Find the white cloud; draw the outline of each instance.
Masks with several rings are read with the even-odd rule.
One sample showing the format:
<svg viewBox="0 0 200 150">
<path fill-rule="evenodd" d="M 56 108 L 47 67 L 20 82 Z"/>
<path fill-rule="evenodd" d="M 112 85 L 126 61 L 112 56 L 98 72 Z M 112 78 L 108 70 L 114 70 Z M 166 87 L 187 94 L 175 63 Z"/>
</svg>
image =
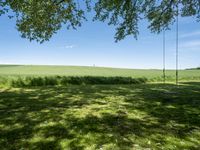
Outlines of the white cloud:
<svg viewBox="0 0 200 150">
<path fill-rule="evenodd" d="M 66 49 L 71 49 L 76 47 L 76 45 L 71 44 L 67 44 L 67 45 L 59 47 L 59 48 Z"/>
<path fill-rule="evenodd" d="M 181 38 L 185 38 L 195 36 L 200 36 L 200 31 L 196 31 L 192 32 L 183 34 L 180 35 Z"/>
<path fill-rule="evenodd" d="M 180 48 L 187 50 L 200 50 L 200 40 L 192 40 L 194 41 L 183 42 L 185 43 L 180 43 Z"/>
<path fill-rule="evenodd" d="M 71 49 L 75 47 L 75 45 L 67 45 L 63 48 L 70 49 Z"/>
<path fill-rule="evenodd" d="M 192 41 L 184 42 L 182 45 L 182 47 L 193 47 L 200 46 L 200 40 L 194 40 L 196 41 Z"/>
</svg>

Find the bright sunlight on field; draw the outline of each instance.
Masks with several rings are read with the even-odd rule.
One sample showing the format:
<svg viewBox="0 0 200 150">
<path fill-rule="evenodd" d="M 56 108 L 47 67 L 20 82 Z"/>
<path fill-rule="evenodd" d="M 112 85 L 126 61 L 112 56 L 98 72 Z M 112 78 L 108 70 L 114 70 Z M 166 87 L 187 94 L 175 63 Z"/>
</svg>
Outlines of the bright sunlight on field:
<svg viewBox="0 0 200 150">
<path fill-rule="evenodd" d="M 0 77 L 4 76 L 8 77 L 9 76 L 13 77 L 18 76 L 57 76 L 55 75 L 64 76 L 99 76 L 110 77 L 114 76 L 127 77 L 140 78 L 144 77 L 151 81 L 160 81 L 164 80 L 162 79 L 163 73 L 162 75 L 162 70 L 148 69 L 150 70 L 138 69 L 126 69 L 114 68 L 94 67 L 73 66 L 41 66 L 21 65 L 0 65 Z M 180 70 L 179 72 L 180 80 L 184 81 L 195 80 L 200 80 L 200 70 Z M 166 73 L 166 79 L 169 81 L 174 81 L 175 79 L 175 71 L 173 70 L 167 70 Z"/>
</svg>

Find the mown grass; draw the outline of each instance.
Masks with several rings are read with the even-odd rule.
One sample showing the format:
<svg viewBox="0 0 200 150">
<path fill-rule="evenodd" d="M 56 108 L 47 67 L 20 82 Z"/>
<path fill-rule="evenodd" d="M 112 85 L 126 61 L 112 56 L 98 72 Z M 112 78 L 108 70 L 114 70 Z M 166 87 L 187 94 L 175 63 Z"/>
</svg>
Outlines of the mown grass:
<svg viewBox="0 0 200 150">
<path fill-rule="evenodd" d="M 93 149 L 113 150 L 140 149 L 182 149 L 200 149 L 200 82 L 193 81 L 200 81 L 200 70 L 180 70 L 180 81 L 187 81 L 180 84 L 179 87 L 168 83 L 175 80 L 175 72 L 171 70 L 167 71 L 167 80 L 168 84 L 152 83 L 162 81 L 162 70 L 156 70 L 116 69 L 112 68 L 59 66 L 34 66 L 12 65 L 0 65 L 0 149 L 4 150 L 11 149 Z M 139 84 L 147 82 L 149 84 Z"/>
<path fill-rule="evenodd" d="M 152 149 L 165 149 L 169 150 L 180 149 L 193 149 L 200 150 L 200 82 L 189 82 L 180 84 L 178 88 L 172 84 L 157 84 L 125 85 L 73 85 L 54 87 L 14 88 L 0 90 L 0 150 L 15 149 L 70 149 L 74 150 L 81 149 L 88 149 L 92 150 L 101 149 L 105 150 Z"/>
</svg>

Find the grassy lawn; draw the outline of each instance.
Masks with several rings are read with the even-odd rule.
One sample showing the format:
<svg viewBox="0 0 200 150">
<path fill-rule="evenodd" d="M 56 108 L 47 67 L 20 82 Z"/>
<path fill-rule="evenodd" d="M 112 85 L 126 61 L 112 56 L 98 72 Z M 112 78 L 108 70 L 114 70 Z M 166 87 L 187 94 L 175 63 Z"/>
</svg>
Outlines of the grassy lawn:
<svg viewBox="0 0 200 150">
<path fill-rule="evenodd" d="M 4 88 L 0 88 L 0 149 L 15 149 L 19 150 L 30 149 L 83 149 L 109 149 L 117 150 L 120 149 L 143 149 L 147 148 L 154 149 L 181 149 L 193 149 L 200 150 L 200 82 L 190 82 L 182 83 L 178 88 L 172 84 L 163 85 L 159 84 L 125 85 L 70 85 L 66 87 L 46 87 L 24 88 L 12 88 L 8 89 Z"/>
</svg>

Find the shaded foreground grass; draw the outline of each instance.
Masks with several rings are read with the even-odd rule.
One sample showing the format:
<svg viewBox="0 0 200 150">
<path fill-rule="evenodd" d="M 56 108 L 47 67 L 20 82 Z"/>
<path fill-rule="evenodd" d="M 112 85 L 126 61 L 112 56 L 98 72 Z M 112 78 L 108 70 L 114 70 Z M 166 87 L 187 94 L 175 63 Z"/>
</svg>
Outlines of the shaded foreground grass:
<svg viewBox="0 0 200 150">
<path fill-rule="evenodd" d="M 169 84 L 165 85 L 159 84 L 131 85 L 71 85 L 67 87 L 47 87 L 7 89 L 1 89 L 0 94 L 0 149 L 92 149 L 143 149 L 147 148 L 154 149 L 200 149 L 200 82 L 194 82 L 181 84 L 178 89 L 175 85 Z"/>
</svg>

